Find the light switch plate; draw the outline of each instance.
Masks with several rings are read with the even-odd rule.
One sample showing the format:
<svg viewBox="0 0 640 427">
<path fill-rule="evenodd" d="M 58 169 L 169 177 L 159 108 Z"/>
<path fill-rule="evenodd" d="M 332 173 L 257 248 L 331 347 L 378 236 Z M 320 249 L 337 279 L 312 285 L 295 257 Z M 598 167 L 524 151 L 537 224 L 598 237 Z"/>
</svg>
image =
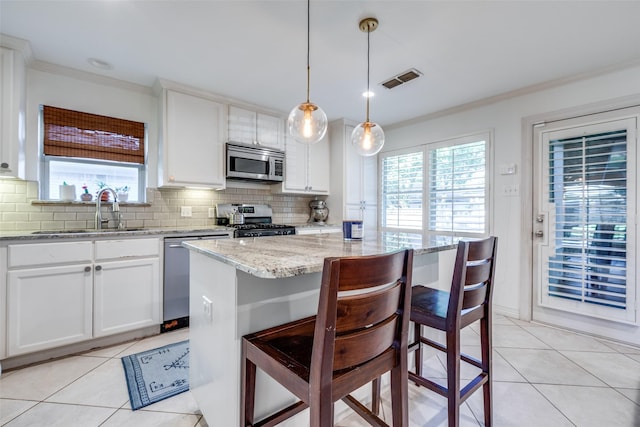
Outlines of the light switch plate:
<svg viewBox="0 0 640 427">
<path fill-rule="evenodd" d="M 208 298 L 206 296 L 202 296 L 203 307 L 203 311 L 205 319 L 210 323 L 212 323 L 213 319 L 213 312 L 212 301 Z"/>
<path fill-rule="evenodd" d="M 211 207 L 212 208 L 208 208 L 208 218 L 215 218 L 215 208 Z"/>
<path fill-rule="evenodd" d="M 182 206 L 181 209 L 181 217 L 192 217 L 192 207 L 190 206 Z"/>
</svg>

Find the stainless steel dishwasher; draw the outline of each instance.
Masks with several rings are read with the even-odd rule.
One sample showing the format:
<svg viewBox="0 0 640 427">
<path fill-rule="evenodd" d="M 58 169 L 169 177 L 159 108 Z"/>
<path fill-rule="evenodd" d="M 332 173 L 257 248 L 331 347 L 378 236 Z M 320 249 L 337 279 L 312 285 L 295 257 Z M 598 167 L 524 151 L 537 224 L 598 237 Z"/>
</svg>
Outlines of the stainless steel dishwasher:
<svg viewBox="0 0 640 427">
<path fill-rule="evenodd" d="M 189 250 L 182 246 L 182 242 L 186 241 L 199 240 L 225 239 L 229 238 L 229 233 L 225 231 L 198 236 L 171 237 L 164 239 L 164 275 L 163 306 L 163 322 L 161 326 L 161 332 L 165 332 L 171 330 L 188 326 L 189 324 Z"/>
</svg>

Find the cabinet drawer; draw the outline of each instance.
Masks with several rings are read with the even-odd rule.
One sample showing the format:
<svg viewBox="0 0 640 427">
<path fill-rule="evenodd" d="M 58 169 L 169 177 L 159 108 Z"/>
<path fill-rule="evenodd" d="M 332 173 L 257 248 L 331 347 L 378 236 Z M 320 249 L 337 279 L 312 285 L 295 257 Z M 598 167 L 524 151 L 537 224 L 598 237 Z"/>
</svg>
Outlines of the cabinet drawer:
<svg viewBox="0 0 640 427">
<path fill-rule="evenodd" d="M 156 237 L 151 239 L 135 239 L 117 240 L 95 241 L 95 261 L 111 259 L 118 259 L 136 257 L 142 257 L 159 256 L 159 241 Z"/>
<path fill-rule="evenodd" d="M 38 266 L 59 264 L 91 262 L 93 258 L 93 244 L 89 241 L 77 241 L 75 242 L 26 244 L 14 245 L 8 245 L 8 268 L 14 268 L 30 266 Z"/>
</svg>

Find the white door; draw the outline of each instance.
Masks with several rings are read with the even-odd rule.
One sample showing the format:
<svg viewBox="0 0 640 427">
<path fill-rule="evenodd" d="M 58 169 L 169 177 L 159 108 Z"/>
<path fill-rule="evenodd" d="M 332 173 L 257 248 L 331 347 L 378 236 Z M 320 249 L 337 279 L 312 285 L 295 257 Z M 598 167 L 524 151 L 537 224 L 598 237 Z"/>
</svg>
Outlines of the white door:
<svg viewBox="0 0 640 427">
<path fill-rule="evenodd" d="M 587 118 L 560 121 L 535 128 L 534 133 L 533 289 L 532 316 L 534 320 L 632 342 L 640 340 L 638 332 L 637 299 L 638 292 L 637 267 L 638 262 L 636 217 L 637 211 L 637 115 L 623 118 L 619 112 L 616 119 L 610 114 Z"/>
</svg>

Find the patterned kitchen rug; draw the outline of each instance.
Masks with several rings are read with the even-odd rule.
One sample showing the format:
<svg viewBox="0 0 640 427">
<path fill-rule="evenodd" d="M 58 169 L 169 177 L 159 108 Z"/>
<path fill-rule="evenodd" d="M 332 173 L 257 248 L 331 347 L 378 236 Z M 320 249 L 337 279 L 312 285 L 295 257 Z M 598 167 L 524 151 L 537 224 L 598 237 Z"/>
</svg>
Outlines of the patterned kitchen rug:
<svg viewBox="0 0 640 427">
<path fill-rule="evenodd" d="M 171 344 L 158 348 L 123 357 L 122 362 L 124 368 L 132 410 L 138 409 L 188 390 L 189 386 L 188 378 L 189 374 L 189 340 Z"/>
</svg>

